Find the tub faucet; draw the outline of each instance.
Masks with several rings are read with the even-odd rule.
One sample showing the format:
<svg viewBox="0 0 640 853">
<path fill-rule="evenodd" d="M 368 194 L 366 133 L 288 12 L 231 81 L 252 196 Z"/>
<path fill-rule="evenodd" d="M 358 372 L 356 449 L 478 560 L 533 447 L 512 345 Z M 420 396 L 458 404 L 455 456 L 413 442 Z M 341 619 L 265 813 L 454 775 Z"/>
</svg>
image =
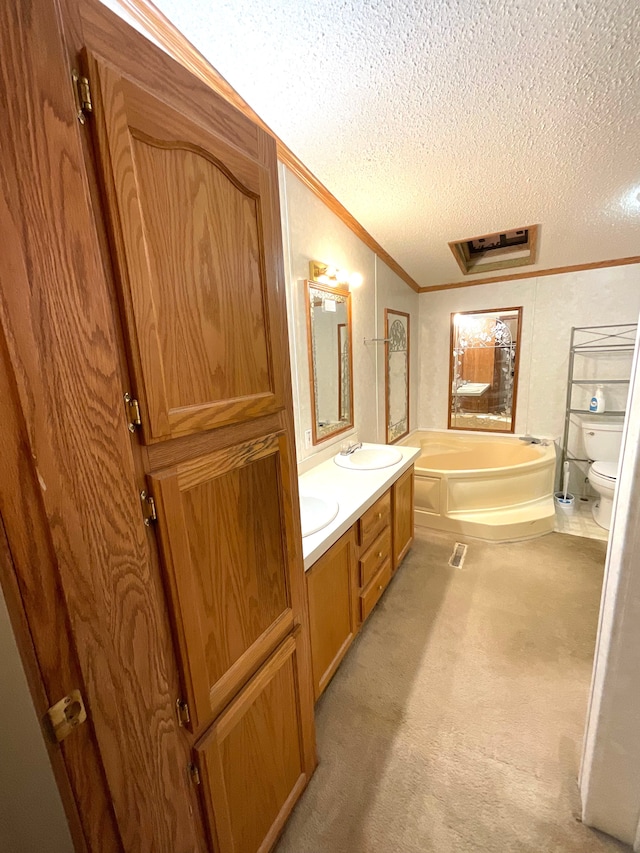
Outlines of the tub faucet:
<svg viewBox="0 0 640 853">
<path fill-rule="evenodd" d="M 529 435 L 519 436 L 519 440 L 520 440 L 528 444 L 532 444 L 544 446 L 548 446 L 549 442 L 548 440 L 539 438 Z"/>
<path fill-rule="evenodd" d="M 351 444 L 346 448 L 340 451 L 340 455 L 346 456 L 351 454 L 362 447 L 362 442 Z"/>
</svg>

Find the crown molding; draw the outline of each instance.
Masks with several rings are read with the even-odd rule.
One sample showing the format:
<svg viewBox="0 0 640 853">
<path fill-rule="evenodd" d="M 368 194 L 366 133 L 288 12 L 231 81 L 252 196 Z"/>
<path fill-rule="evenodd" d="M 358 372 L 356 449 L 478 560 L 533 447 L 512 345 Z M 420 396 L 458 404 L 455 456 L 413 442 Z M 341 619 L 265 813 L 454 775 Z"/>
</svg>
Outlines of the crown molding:
<svg viewBox="0 0 640 853">
<path fill-rule="evenodd" d="M 560 274 L 640 263 L 640 255 L 581 264 L 530 271 L 523 273 L 497 276 L 488 278 L 462 281 L 420 288 L 419 293 L 425 293 L 444 290 L 461 288 L 487 284 L 521 280 Z"/>
</svg>

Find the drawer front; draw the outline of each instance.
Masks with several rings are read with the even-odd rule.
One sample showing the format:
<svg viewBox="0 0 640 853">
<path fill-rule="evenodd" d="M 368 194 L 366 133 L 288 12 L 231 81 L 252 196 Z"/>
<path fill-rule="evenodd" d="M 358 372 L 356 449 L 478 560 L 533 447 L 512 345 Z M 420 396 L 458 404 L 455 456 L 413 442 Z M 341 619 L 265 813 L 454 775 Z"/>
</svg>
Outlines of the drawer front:
<svg viewBox="0 0 640 853">
<path fill-rule="evenodd" d="M 391 514 L 391 500 L 390 491 L 388 491 L 372 506 L 360 517 L 358 524 L 358 543 L 362 552 L 368 548 L 382 529 L 390 524 Z"/>
<path fill-rule="evenodd" d="M 360 603 L 361 619 L 364 622 L 382 595 L 391 578 L 392 569 L 391 566 L 391 561 L 387 559 L 367 588 L 360 594 Z"/>
<path fill-rule="evenodd" d="M 391 554 L 391 528 L 386 526 L 383 530 L 359 560 L 359 583 L 361 588 L 365 588 L 380 568 L 382 564 Z"/>
</svg>

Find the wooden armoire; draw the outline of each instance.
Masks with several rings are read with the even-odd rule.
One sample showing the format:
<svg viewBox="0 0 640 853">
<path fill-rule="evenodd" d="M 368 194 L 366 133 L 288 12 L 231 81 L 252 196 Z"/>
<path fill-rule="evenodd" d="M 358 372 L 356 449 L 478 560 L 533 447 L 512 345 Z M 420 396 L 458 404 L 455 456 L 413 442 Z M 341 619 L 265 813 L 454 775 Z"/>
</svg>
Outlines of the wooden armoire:
<svg viewBox="0 0 640 853">
<path fill-rule="evenodd" d="M 94 0 L 16 0 L 0 12 L 3 99 L 1 128 L 0 225 L 4 249 L 0 273 L 1 385 L 0 576 L 43 727 L 49 727 L 50 755 L 77 850 L 170 853 L 254 853 L 271 849 L 316 765 L 308 621 L 302 562 L 275 139 Z M 88 714 L 59 744 L 47 709 L 77 689 Z"/>
</svg>

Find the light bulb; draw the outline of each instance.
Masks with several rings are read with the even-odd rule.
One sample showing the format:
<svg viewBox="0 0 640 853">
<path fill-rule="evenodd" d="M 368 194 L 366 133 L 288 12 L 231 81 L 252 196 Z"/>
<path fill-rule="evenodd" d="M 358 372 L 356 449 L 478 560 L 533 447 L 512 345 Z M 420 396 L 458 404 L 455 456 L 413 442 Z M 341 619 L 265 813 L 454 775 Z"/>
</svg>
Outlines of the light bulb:
<svg viewBox="0 0 640 853">
<path fill-rule="evenodd" d="M 348 280 L 351 287 L 357 288 L 361 286 L 363 282 L 363 276 L 359 272 L 355 272 L 350 275 Z"/>
</svg>

